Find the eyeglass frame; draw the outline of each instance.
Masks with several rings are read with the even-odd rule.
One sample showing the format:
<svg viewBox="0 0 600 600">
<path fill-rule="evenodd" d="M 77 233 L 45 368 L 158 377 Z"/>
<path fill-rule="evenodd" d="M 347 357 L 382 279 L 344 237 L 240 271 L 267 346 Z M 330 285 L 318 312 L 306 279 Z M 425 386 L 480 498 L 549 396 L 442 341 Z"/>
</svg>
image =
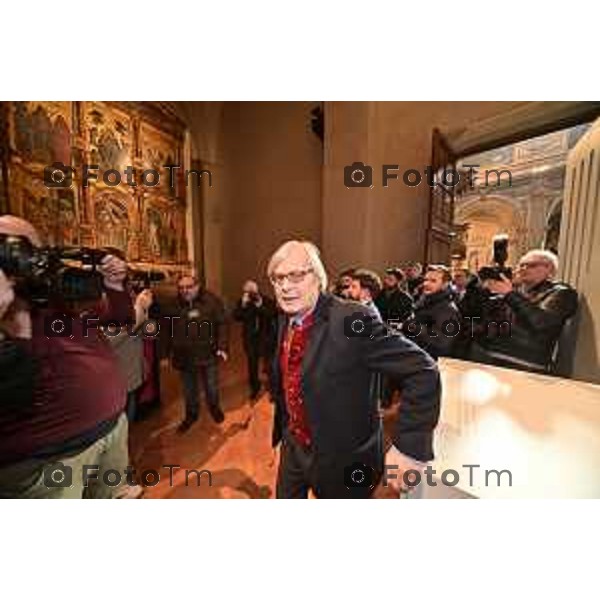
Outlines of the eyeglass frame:
<svg viewBox="0 0 600 600">
<path fill-rule="evenodd" d="M 519 263 L 518 265 L 518 269 L 522 269 L 527 270 L 541 266 L 546 266 L 547 268 L 550 264 L 544 261 L 531 261 L 533 262 L 525 263 Z"/>
<path fill-rule="evenodd" d="M 308 274 L 314 273 L 314 267 L 308 267 L 307 269 L 291 271 L 291 272 L 284 274 L 278 274 L 280 275 L 272 274 L 270 277 L 271 284 L 275 287 L 281 287 L 284 283 L 286 279 L 293 284 L 299 284 L 303 282 Z"/>
</svg>

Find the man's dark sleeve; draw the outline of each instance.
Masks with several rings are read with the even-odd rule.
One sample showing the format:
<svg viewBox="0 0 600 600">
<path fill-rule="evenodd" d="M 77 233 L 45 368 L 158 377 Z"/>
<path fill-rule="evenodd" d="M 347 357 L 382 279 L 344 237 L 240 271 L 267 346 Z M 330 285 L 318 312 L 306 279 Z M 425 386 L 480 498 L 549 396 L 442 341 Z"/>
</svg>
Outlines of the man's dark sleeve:
<svg viewBox="0 0 600 600">
<path fill-rule="evenodd" d="M 458 311 L 446 306 L 443 311 L 439 311 L 434 322 L 430 324 L 424 323 L 419 335 L 414 338 L 415 343 L 429 354 L 433 358 L 437 360 L 440 356 L 448 356 L 452 355 L 452 351 L 456 338 L 444 331 L 444 324 L 448 322 L 455 324 L 457 333 L 460 329 L 460 316 Z M 449 333 L 454 333 L 452 328 Z"/>
<path fill-rule="evenodd" d="M 239 300 L 236 305 L 235 309 L 234 309 L 232 314 L 233 318 L 237 321 L 243 321 L 245 317 L 245 313 L 247 312 L 247 306 L 243 306 L 241 300 Z"/>
<path fill-rule="evenodd" d="M 391 376 L 400 385 L 401 397 L 393 438 L 394 445 L 401 452 L 417 460 L 425 462 L 433 459 L 433 432 L 438 422 L 440 410 L 441 384 L 438 368 L 434 360 L 415 344 L 400 334 L 391 333 L 383 324 L 374 320 L 372 324 L 372 337 L 362 339 L 365 343 L 364 356 L 369 370 Z"/>
<path fill-rule="evenodd" d="M 538 304 L 534 304 L 517 292 L 510 292 L 505 298 L 521 325 L 531 330 L 533 333 L 551 331 L 558 329 L 562 326 L 565 320 L 573 316 L 577 310 L 578 298 L 576 291 L 568 286 L 561 286 L 552 292 Z"/>
</svg>

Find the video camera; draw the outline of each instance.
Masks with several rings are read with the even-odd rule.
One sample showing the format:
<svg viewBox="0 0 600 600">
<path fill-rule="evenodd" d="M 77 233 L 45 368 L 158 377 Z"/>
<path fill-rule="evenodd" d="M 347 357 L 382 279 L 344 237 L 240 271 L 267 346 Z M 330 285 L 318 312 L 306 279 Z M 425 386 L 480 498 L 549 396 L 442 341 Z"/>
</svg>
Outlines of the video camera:
<svg viewBox="0 0 600 600">
<path fill-rule="evenodd" d="M 15 280 L 15 291 L 17 295 L 26 298 L 35 305 L 42 306 L 54 303 L 92 301 L 100 299 L 103 292 L 103 277 L 97 268 L 108 254 L 124 259 L 123 255 L 118 249 L 110 248 L 66 247 L 35 247 L 27 237 L 0 233 L 0 268 L 9 277 Z M 131 272 L 130 278 L 148 287 L 149 282 L 164 280 L 164 274 L 153 271 L 136 270 Z"/>
<path fill-rule="evenodd" d="M 501 280 L 503 275 L 509 279 L 512 279 L 512 272 L 511 268 L 505 266 L 508 259 L 508 250 L 509 238 L 505 233 L 494 237 L 493 240 L 493 258 L 494 266 L 483 266 L 478 272 L 478 276 L 481 281 L 490 280 Z"/>
<path fill-rule="evenodd" d="M 102 294 L 102 276 L 97 271 L 97 266 L 108 253 L 104 250 L 78 247 L 35 247 L 26 236 L 0 234 L 0 267 L 7 275 L 15 280 L 15 290 L 18 295 L 26 298 L 35 305 L 45 305 L 55 298 L 64 301 L 91 301 L 100 298 Z M 74 266 L 68 263 L 77 261 L 85 267 Z"/>
<path fill-rule="evenodd" d="M 159 271 L 139 269 L 131 269 L 128 276 L 131 287 L 136 294 L 145 289 L 151 288 L 153 283 L 157 283 L 163 281 L 165 278 L 165 274 Z"/>
</svg>

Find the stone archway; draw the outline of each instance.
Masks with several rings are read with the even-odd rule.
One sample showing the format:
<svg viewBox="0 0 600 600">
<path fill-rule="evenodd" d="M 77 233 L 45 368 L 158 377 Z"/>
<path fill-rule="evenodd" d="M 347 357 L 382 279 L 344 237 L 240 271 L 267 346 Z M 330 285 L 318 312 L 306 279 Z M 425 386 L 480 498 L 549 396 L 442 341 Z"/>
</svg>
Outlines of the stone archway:
<svg viewBox="0 0 600 600">
<path fill-rule="evenodd" d="M 454 219 L 457 226 L 463 227 L 465 231 L 464 235 L 465 257 L 463 261 L 463 266 L 474 272 L 483 266 L 492 263 L 493 243 L 493 236 L 506 233 L 509 237 L 509 254 L 508 263 L 513 265 L 526 250 L 525 216 L 513 202 L 505 198 L 490 196 L 484 198 L 476 198 L 457 205 Z"/>
</svg>

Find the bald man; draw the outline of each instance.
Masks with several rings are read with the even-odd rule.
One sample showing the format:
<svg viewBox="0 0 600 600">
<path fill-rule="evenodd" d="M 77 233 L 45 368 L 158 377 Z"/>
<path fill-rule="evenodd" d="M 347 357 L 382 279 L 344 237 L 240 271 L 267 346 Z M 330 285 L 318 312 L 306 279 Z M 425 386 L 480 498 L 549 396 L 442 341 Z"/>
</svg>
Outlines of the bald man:
<svg viewBox="0 0 600 600">
<path fill-rule="evenodd" d="M 48 318 L 56 317 L 53 311 L 30 306 L 27 298 L 18 297 L 14 287 L 14 281 L 3 272 L 0 266 L 0 330 L 5 341 L 17 348 L 22 358 L 16 365 L 34 364 L 30 378 L 32 383 L 29 396 L 5 393 L 0 396 L 0 498 L 119 498 L 126 485 L 125 471 L 128 463 L 127 422 L 124 412 L 127 388 L 114 353 L 105 341 L 94 335 L 84 333 L 83 319 L 73 312 L 66 316 L 72 319 L 72 335 L 68 337 L 48 337 L 45 325 Z M 0 216 L 0 234 L 25 236 L 33 245 L 40 245 L 40 237 L 31 223 L 12 215 Z M 121 296 L 124 303 L 128 301 L 126 292 L 113 289 L 124 274 L 119 260 L 107 257 L 104 284 L 112 287 L 115 298 Z M 103 476 L 110 468 L 123 474 L 118 485 L 108 485 Z M 3 372 L 3 382 L 11 376 L 11 371 Z M 87 471 L 84 465 L 92 466 Z"/>
</svg>

